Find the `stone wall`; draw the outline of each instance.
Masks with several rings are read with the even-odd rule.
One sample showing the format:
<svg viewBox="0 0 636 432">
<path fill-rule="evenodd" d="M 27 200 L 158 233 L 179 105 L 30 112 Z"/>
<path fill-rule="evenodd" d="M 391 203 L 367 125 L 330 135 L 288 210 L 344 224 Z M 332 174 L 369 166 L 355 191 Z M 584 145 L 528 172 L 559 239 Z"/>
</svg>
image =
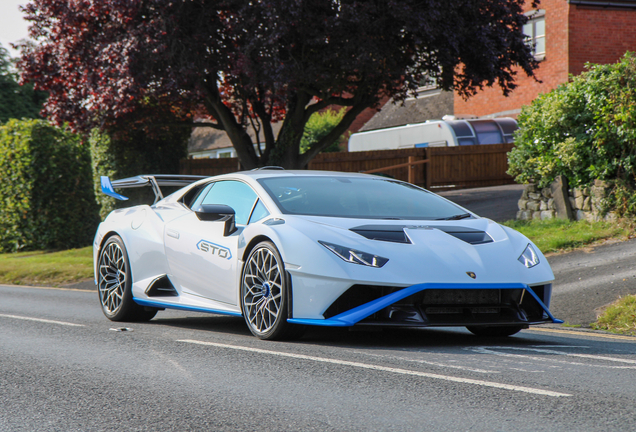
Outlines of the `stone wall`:
<svg viewBox="0 0 636 432">
<path fill-rule="evenodd" d="M 572 219 L 576 220 L 599 221 L 604 220 L 609 222 L 617 219 L 616 213 L 610 211 L 603 215 L 604 201 L 608 194 L 608 186 L 605 181 L 595 180 L 593 184 L 589 187 L 581 187 L 568 189 L 568 198 L 565 203 L 571 210 L 566 217 L 560 216 L 557 212 L 555 202 L 555 197 L 553 197 L 554 187 L 549 188 L 539 189 L 533 184 L 526 185 L 518 204 L 519 210 L 517 214 L 517 219 L 523 220 L 538 219 L 542 220 L 551 219 L 556 217 L 569 218 L 570 213 Z"/>
<path fill-rule="evenodd" d="M 518 202 L 519 210 L 517 214 L 517 219 L 523 220 L 536 219 L 540 219 L 542 220 L 555 218 L 556 214 L 554 201 L 550 187 L 539 190 L 534 184 L 528 184 L 523 191 L 521 198 Z"/>
</svg>

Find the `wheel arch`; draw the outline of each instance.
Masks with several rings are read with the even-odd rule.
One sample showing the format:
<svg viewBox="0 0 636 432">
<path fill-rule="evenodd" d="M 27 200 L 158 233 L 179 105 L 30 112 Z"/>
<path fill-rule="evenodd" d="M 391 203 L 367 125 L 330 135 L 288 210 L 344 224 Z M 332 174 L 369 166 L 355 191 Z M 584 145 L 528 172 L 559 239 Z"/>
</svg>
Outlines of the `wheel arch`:
<svg viewBox="0 0 636 432">
<path fill-rule="evenodd" d="M 241 257 L 241 261 L 244 262 L 247 258 L 256 245 L 264 241 L 268 241 L 274 244 L 280 253 L 280 249 L 274 240 L 267 236 L 263 234 L 259 234 L 251 239 L 245 248 Z"/>
</svg>

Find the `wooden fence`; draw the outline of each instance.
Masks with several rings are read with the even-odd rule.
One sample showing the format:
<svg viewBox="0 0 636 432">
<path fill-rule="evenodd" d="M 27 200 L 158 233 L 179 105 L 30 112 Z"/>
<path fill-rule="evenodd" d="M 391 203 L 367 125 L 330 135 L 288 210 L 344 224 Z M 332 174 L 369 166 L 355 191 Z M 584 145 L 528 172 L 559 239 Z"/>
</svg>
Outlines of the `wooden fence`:
<svg viewBox="0 0 636 432">
<path fill-rule="evenodd" d="M 395 165 L 402 165 L 427 159 L 428 163 L 413 165 L 409 177 L 409 167 L 405 166 L 381 171 L 382 174 L 428 188 L 438 189 L 465 188 L 511 184 L 514 180 L 505 172 L 508 168 L 507 154 L 512 148 L 514 144 L 495 144 L 470 146 L 418 148 L 378 151 L 329 153 L 319 154 L 309 164 L 308 170 L 320 170 L 350 172 L 365 172 Z M 240 165 L 235 157 L 224 159 L 189 159 L 180 161 L 180 174 L 217 175 L 237 171 Z"/>
</svg>

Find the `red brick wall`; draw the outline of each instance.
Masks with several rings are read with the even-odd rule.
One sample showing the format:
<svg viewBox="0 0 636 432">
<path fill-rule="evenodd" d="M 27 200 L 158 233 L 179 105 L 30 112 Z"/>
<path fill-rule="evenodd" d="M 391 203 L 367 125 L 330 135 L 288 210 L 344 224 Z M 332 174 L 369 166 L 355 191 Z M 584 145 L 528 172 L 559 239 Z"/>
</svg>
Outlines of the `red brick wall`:
<svg viewBox="0 0 636 432">
<path fill-rule="evenodd" d="M 628 9 L 603 9 L 572 5 L 569 14 L 570 29 L 569 34 L 569 48 L 570 54 L 569 73 L 576 75 L 583 71 L 585 62 L 589 62 L 601 64 L 614 63 L 629 50 L 636 51 L 636 10 Z"/>
<path fill-rule="evenodd" d="M 545 60 L 541 61 L 539 69 L 535 73 L 541 83 L 536 82 L 533 78 L 528 78 L 523 71 L 518 71 L 517 80 L 518 87 L 507 97 L 503 96 L 501 89 L 496 85 L 491 88 L 487 88 L 471 98 L 467 102 L 455 93 L 455 115 L 471 115 L 482 116 L 520 109 L 522 105 L 529 104 L 538 94 L 547 92 L 564 82 L 568 80 L 568 4 L 566 0 L 542 0 L 539 7 L 545 10 L 546 30 L 546 55 Z M 530 4 L 526 4 L 526 11 L 531 10 Z M 517 117 L 508 113 L 507 116 Z"/>
</svg>

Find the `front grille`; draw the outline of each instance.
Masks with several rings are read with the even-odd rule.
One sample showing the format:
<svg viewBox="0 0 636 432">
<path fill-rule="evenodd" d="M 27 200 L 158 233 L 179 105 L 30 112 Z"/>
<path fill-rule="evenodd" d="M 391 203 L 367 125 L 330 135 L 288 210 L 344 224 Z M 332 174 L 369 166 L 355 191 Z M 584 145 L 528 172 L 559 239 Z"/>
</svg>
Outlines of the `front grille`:
<svg viewBox="0 0 636 432">
<path fill-rule="evenodd" d="M 549 319 L 541 306 L 530 293 L 522 289 L 449 289 L 424 290 L 398 301 L 359 322 L 360 325 L 447 326 L 522 324 L 544 322 Z M 334 302 L 322 315 L 327 319 L 403 289 L 398 287 L 363 285 L 353 285 Z M 539 298 L 543 299 L 545 287 L 531 287 Z"/>
<path fill-rule="evenodd" d="M 422 303 L 426 305 L 470 305 L 497 304 L 501 303 L 501 290 L 497 289 L 431 289 L 423 291 L 424 295 Z"/>
</svg>

